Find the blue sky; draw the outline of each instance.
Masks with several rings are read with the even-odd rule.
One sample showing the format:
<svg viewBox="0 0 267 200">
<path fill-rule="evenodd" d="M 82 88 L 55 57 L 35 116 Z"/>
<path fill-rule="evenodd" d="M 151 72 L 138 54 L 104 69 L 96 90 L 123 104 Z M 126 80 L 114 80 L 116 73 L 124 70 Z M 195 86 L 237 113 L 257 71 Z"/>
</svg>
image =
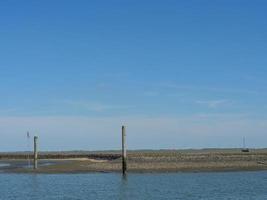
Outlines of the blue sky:
<svg viewBox="0 0 267 200">
<path fill-rule="evenodd" d="M 128 145 L 130 149 L 143 148 L 192 148 L 215 147 L 240 147 L 244 135 L 250 147 L 266 147 L 267 133 L 267 59 L 266 55 L 267 49 L 267 3 L 263 1 L 230 0 L 142 1 L 135 0 L 124 1 L 120 0 L 98 1 L 67 1 L 63 0 L 33 1 L 4 0 L 0 2 L 0 134 L 2 138 L 0 142 L 0 151 L 24 150 L 26 131 L 39 135 L 42 150 L 97 149 L 120 149 L 120 126 L 126 123 L 128 132 Z"/>
</svg>

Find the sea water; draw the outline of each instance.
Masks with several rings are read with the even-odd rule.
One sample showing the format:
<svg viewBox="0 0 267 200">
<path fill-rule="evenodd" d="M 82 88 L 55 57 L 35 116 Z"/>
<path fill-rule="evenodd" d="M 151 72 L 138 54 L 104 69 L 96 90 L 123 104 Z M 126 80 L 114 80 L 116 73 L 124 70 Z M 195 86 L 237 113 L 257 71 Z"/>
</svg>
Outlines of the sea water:
<svg viewBox="0 0 267 200">
<path fill-rule="evenodd" d="M 149 200 L 170 199 L 193 200 L 267 200 L 267 172 L 235 172 L 213 173 L 146 173 L 140 174 L 136 173 L 128 174 L 126 178 L 117 173 L 100 173 L 78 174 L 12 174 L 0 173 L 0 199 L 7 200 L 70 200 L 93 199 L 110 200 L 114 199 L 123 200 Z"/>
</svg>

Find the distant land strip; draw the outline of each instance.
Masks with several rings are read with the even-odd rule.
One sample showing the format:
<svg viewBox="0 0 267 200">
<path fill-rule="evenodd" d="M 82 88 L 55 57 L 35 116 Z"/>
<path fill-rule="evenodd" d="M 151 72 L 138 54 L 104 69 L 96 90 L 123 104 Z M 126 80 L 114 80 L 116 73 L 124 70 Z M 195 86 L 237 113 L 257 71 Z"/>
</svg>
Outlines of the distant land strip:
<svg viewBox="0 0 267 200">
<path fill-rule="evenodd" d="M 241 149 L 206 149 L 194 150 L 191 149 L 187 150 L 135 150 L 128 151 L 128 173 L 154 173 L 158 172 L 162 173 L 171 172 L 203 172 L 232 171 L 244 171 L 267 170 L 267 149 L 252 149 L 248 152 L 242 152 Z M 33 155 L 26 152 L 4 153 L 0 153 L 0 172 L 17 173 L 80 173 L 103 172 L 121 172 L 122 166 L 121 151 L 70 151 L 68 152 L 40 152 L 38 169 L 32 169 L 32 161 Z"/>
</svg>

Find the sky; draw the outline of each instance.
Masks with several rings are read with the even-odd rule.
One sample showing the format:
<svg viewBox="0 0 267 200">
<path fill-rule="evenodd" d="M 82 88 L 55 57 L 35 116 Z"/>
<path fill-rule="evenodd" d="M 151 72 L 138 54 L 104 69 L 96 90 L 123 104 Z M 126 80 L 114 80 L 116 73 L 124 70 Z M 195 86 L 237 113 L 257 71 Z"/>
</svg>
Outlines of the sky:
<svg viewBox="0 0 267 200">
<path fill-rule="evenodd" d="M 0 151 L 23 151 L 28 149 L 26 133 L 39 136 L 40 149 L 44 151 L 63 150 L 97 150 L 120 149 L 121 126 L 125 125 L 127 129 L 127 144 L 129 149 L 170 149 L 193 148 L 238 148 L 242 146 L 242 137 L 246 138 L 247 147 L 260 148 L 266 147 L 267 135 L 267 9 L 267 2 L 263 0 L 184 0 L 180 1 L 170 0 L 161 1 L 153 0 L 78 0 L 29 0 L 25 1 L 13 0 L 2 0 L 0 6 Z"/>
</svg>

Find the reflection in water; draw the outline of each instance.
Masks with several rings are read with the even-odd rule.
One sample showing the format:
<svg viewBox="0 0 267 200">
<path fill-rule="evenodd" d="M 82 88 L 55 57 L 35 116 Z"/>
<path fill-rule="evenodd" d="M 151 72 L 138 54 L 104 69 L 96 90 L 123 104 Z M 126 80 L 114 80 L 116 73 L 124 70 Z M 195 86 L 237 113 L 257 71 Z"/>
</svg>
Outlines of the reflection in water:
<svg viewBox="0 0 267 200">
<path fill-rule="evenodd" d="M 183 173 L 149 174 L 128 174 L 126 177 L 116 173 L 103 174 L 105 173 L 79 174 L 0 174 L 0 199 L 6 200 L 10 199 L 15 200 L 74 200 L 93 199 L 108 200 L 112 199 L 127 200 L 144 200 L 151 199 L 155 200 L 168 199 L 195 200 L 203 199 L 208 200 L 226 200 L 224 199 L 233 200 L 239 199 L 246 200 L 253 200 L 266 199 L 266 195 L 267 187 L 266 183 L 267 177 L 267 172 L 230 172 L 226 173 Z"/>
<path fill-rule="evenodd" d="M 56 162 L 44 161 L 39 161 L 38 164 L 38 166 L 41 166 L 39 167 L 44 166 L 48 166 L 56 164 L 54 163 Z M 21 167 L 26 168 L 33 168 L 33 165 L 23 164 L 23 166 Z"/>
<path fill-rule="evenodd" d="M 0 162 L 0 168 L 4 170 L 6 169 L 10 169 L 25 168 L 33 168 L 33 165 L 28 165 L 30 164 L 26 161 L 5 161 L 3 162 L 4 161 Z M 39 161 L 39 166 L 48 166 L 56 164 L 56 161 Z"/>
<path fill-rule="evenodd" d="M 32 185 L 29 185 L 33 188 L 33 192 L 34 196 L 37 196 L 38 194 L 39 188 L 40 190 L 39 185 L 40 185 L 39 182 L 39 176 L 41 175 L 36 174 L 32 174 L 29 178 L 30 184 Z"/>
<path fill-rule="evenodd" d="M 119 186 L 120 184 L 119 191 L 119 198 L 120 200 L 124 200 L 127 199 L 128 183 L 127 185 L 128 181 L 128 177 L 127 174 L 125 174 L 121 176 L 121 180 Z"/>
<path fill-rule="evenodd" d="M 11 165 L 8 163 L 0 163 L 0 168 L 3 167 L 9 167 Z"/>
</svg>

